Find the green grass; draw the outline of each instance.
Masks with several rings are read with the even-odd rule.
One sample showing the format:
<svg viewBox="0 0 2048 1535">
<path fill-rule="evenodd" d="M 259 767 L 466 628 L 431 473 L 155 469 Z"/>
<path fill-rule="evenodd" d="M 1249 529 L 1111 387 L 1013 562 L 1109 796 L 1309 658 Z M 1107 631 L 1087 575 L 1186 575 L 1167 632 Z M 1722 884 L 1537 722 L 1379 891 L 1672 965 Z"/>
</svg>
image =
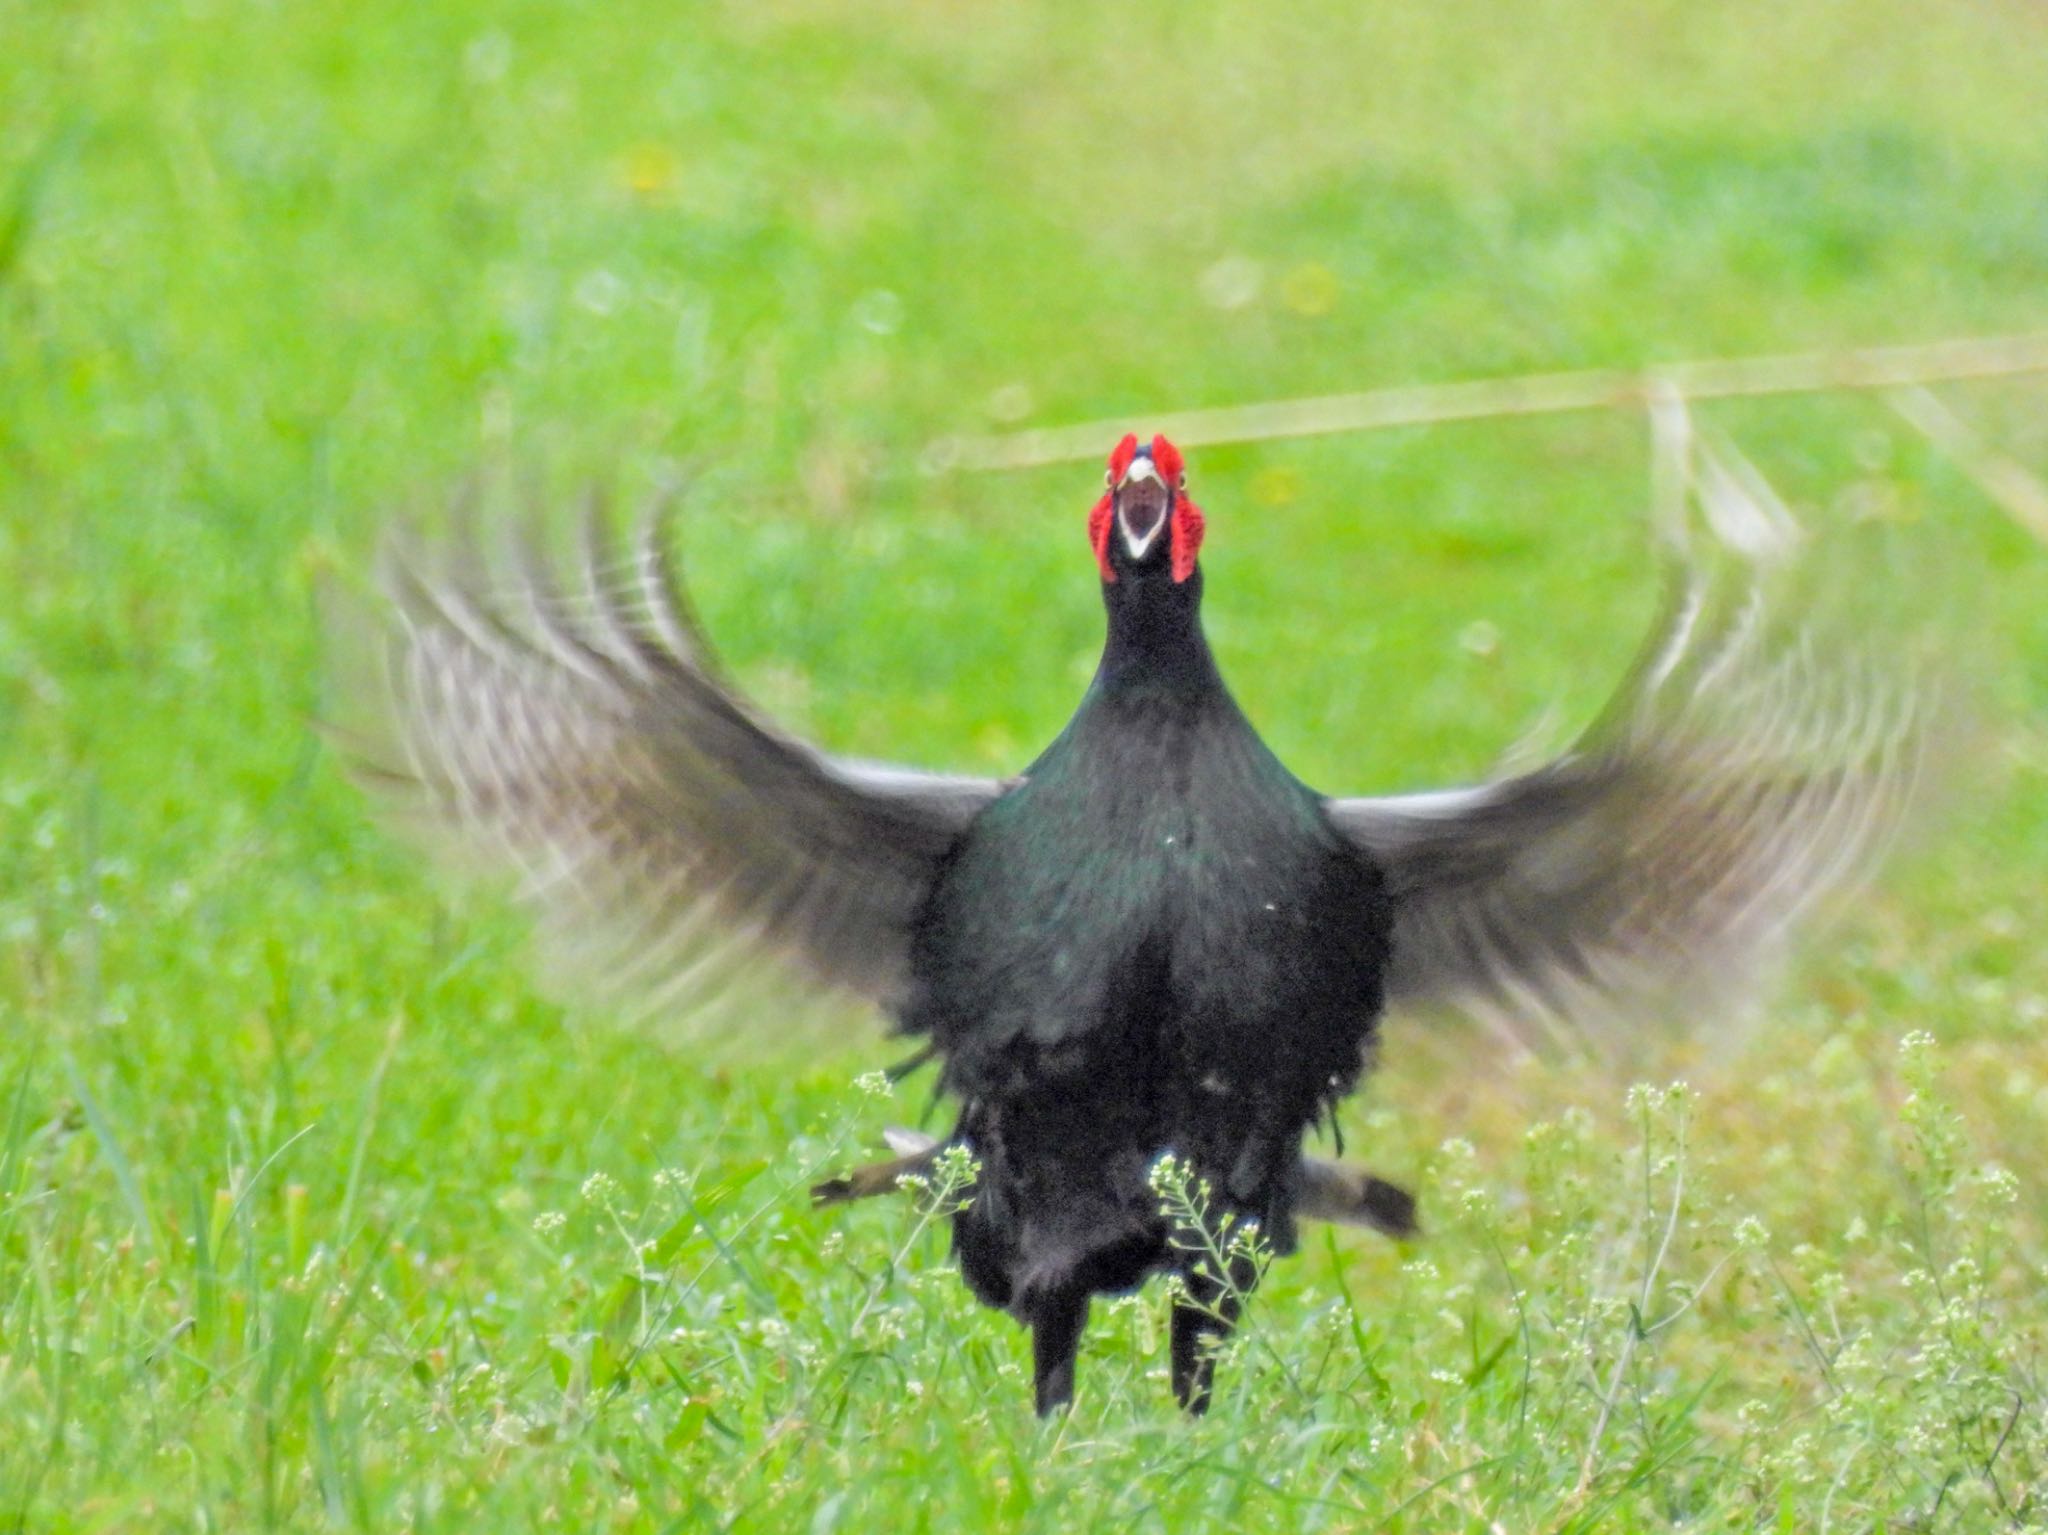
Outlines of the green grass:
<svg viewBox="0 0 2048 1535">
<path fill-rule="evenodd" d="M 801 1188 L 921 1105 L 870 1099 L 852 1084 L 889 1054 L 854 1017 L 842 1052 L 697 1061 L 540 1001 L 514 919 L 485 900 L 453 906 L 371 819 L 321 748 L 320 578 L 362 569 L 382 523 L 482 459 L 564 486 L 600 476 L 631 492 L 678 460 L 702 473 L 686 535 L 706 620 L 753 693 L 834 747 L 977 770 L 1011 770 L 1065 718 L 1099 635 L 1083 521 L 1095 470 L 924 474 L 922 448 L 941 433 L 1483 374 L 2041 327 L 2048 319 L 2048 140 L 2039 132 L 2044 16 L 2026 4 L 1375 6 L 942 7 L 926 5 L 0 4 L 0 1529 L 1273 1529 L 1986 1529 L 2048 1524 L 2042 1265 L 2048 1261 L 2048 972 L 2037 941 L 2048 836 L 2048 556 L 1872 400 L 1771 401 L 1713 410 L 1805 511 L 1896 520 L 1968 609 L 1989 748 L 1943 826 L 1800 963 L 1747 1036 L 1657 1068 L 1693 1085 L 1674 1097 L 1583 1070 L 1494 1068 L 1404 1022 L 1346 1124 L 1354 1155 L 1421 1188 L 1429 1235 L 1413 1247 L 1318 1234 L 1272 1274 L 1206 1423 L 1169 1412 L 1157 1294 L 1099 1308 L 1071 1418 L 1033 1422 L 1020 1335 L 969 1302 L 909 1206 L 813 1215 Z M 1549 707 L 1580 720 L 1614 680 L 1650 610 L 1641 423 L 1613 415 L 1200 452 L 1214 636 L 1247 707 L 1304 777 L 1335 790 L 1441 782 L 1480 771 Z M 2041 388 L 2006 384 L 1951 396 L 2020 457 L 2048 466 Z"/>
</svg>

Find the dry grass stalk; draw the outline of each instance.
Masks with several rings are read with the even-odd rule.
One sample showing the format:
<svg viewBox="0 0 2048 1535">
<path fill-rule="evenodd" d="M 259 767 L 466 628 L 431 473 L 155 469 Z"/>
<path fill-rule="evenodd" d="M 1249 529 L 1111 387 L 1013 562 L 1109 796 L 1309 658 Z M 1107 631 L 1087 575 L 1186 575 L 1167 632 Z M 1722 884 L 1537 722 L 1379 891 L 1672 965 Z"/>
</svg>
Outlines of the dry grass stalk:
<svg viewBox="0 0 2048 1535">
<path fill-rule="evenodd" d="M 1167 413 L 1147 424 L 1183 446 L 1251 442 L 1443 422 L 1649 404 L 1674 395 L 1694 400 L 1852 389 L 1898 390 L 1935 383 L 2048 373 L 2048 334 L 2025 334 L 1841 351 L 1679 362 L 1645 370 L 1604 369 L 1426 385 Z M 1123 418 L 1012 433 L 948 438 L 934 444 L 929 460 L 937 467 L 1018 468 L 1093 458 L 1127 426 Z"/>
</svg>

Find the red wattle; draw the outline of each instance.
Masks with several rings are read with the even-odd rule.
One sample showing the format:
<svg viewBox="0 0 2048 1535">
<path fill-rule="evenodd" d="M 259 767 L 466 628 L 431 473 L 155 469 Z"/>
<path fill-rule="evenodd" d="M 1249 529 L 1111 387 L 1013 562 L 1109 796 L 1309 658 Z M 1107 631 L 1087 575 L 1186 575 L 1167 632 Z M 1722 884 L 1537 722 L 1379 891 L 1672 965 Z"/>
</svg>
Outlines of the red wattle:
<svg viewBox="0 0 2048 1535">
<path fill-rule="evenodd" d="M 1204 516 L 1184 493 L 1176 496 L 1170 531 L 1171 571 L 1175 583 L 1185 582 L 1193 573 L 1205 529 Z"/>
<path fill-rule="evenodd" d="M 1113 494 L 1105 493 L 1092 509 L 1089 518 L 1089 535 L 1098 563 L 1102 580 L 1107 584 L 1115 584 L 1117 577 L 1111 563 L 1109 548 L 1113 525 Z"/>
</svg>

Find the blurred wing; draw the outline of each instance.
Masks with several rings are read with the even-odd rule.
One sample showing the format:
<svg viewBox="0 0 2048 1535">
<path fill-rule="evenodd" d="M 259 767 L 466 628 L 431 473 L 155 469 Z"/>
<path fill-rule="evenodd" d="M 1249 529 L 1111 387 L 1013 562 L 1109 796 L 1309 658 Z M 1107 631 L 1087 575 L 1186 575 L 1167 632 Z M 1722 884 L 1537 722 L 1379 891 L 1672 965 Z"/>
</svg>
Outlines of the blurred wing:
<svg viewBox="0 0 2048 1535">
<path fill-rule="evenodd" d="M 1790 539 L 1789 520 L 1748 467 L 1727 448 L 1706 459 L 1696 489 L 1716 530 L 1742 553 L 1732 577 L 1682 556 L 1674 563 L 1664 618 L 1603 718 L 1560 758 L 1535 771 L 1459 791 L 1329 801 L 1331 821 L 1386 871 L 1397 912 L 1387 1000 L 1394 1005 L 1448 1004 L 1482 1015 L 1525 1043 L 1547 1042 L 1630 1009 L 1706 1008 L 1750 980 L 1793 920 L 1826 892 L 1865 871 L 1901 818 L 1920 779 L 1928 695 L 1801 609 L 1772 611 L 1773 563 Z"/>
<path fill-rule="evenodd" d="M 398 619 L 387 646 L 380 747 L 358 753 L 359 770 L 432 836 L 474 861 L 513 873 L 581 978 L 607 998 L 656 1005 L 699 994 L 714 972 L 766 950 L 792 963 L 805 978 L 892 1007 L 904 993 L 911 925 L 940 862 L 969 821 L 1004 789 L 996 780 L 937 775 L 824 755 L 758 719 L 714 673 L 670 565 L 662 519 L 651 519 L 623 559 L 610 550 L 595 512 L 586 521 L 578 590 L 563 590 L 530 529 L 492 569 L 473 537 L 455 541 L 437 562 L 394 544 L 383 574 Z"/>
</svg>

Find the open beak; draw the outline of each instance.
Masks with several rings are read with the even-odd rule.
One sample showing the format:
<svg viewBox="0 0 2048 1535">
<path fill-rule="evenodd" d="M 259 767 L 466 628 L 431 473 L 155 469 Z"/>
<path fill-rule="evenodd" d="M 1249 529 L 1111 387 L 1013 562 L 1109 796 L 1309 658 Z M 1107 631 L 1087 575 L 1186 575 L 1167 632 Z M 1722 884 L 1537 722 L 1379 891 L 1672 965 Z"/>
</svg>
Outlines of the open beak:
<svg viewBox="0 0 2048 1535">
<path fill-rule="evenodd" d="M 1167 525 L 1172 499 L 1172 492 L 1149 457 L 1141 455 L 1133 458 L 1122 480 L 1114 487 L 1117 524 L 1130 558 L 1135 561 L 1142 559 Z"/>
</svg>

